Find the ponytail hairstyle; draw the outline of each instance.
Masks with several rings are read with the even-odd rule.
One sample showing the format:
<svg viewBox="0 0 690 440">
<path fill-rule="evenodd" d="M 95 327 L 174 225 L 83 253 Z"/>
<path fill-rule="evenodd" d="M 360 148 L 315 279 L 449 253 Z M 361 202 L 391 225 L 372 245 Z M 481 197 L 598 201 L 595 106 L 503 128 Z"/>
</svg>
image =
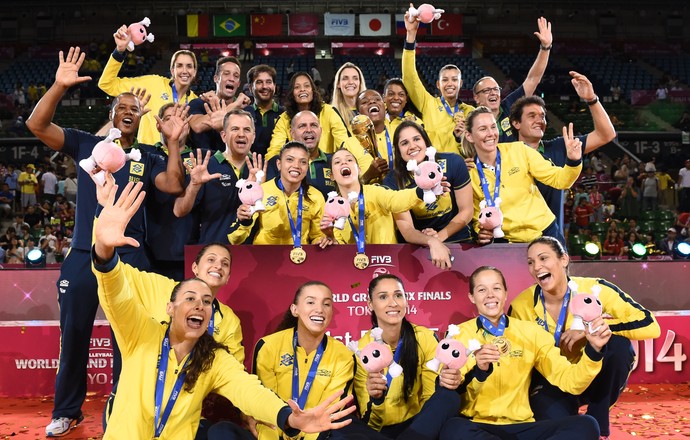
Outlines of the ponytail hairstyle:
<svg viewBox="0 0 690 440">
<path fill-rule="evenodd" d="M 556 254 L 559 259 L 565 256 L 569 256 L 562 243 L 555 238 L 550 236 L 542 236 L 535 239 L 530 242 L 527 249 L 528 251 L 533 245 L 538 244 L 543 244 L 549 246 Z M 570 259 L 565 269 L 566 275 L 569 276 L 569 267 Z"/>
<path fill-rule="evenodd" d="M 276 332 L 297 327 L 298 318 L 292 314 L 289 306 L 281 321 L 277 327 L 275 331 Z M 330 287 L 323 282 L 314 280 L 315 281 L 309 281 L 301 285 L 297 290 L 294 296 L 293 300 L 291 304 L 297 305 L 297 303 L 305 288 L 312 286 L 322 286 L 331 291 Z"/>
<path fill-rule="evenodd" d="M 197 341 L 190 355 L 189 360 L 183 370 L 186 374 L 184 381 L 184 390 L 191 393 L 200 375 L 210 370 L 215 358 L 216 350 L 224 350 L 229 353 L 229 350 L 227 346 L 216 341 L 206 330 Z M 179 292 L 184 285 L 191 281 L 198 281 L 206 285 L 204 281 L 197 277 L 193 277 L 184 280 L 177 284 L 173 289 L 171 293 L 170 302 L 174 302 Z"/>
<path fill-rule="evenodd" d="M 414 388 L 416 379 L 417 381 L 419 356 L 418 351 L 418 345 L 413 326 L 406 318 L 403 317 L 400 337 L 402 341 L 400 361 L 399 363 L 402 367 L 405 374 L 403 376 L 403 395 L 406 403 Z M 398 277 L 392 274 L 382 274 L 377 277 L 372 279 L 368 287 L 368 296 L 370 301 L 372 301 L 374 291 L 379 282 L 383 280 L 390 279 L 394 280 L 404 289 L 403 281 Z M 378 327 L 378 320 L 376 315 L 372 310 L 371 320 L 374 327 Z"/>
<path fill-rule="evenodd" d="M 465 132 L 471 132 L 475 118 L 480 114 L 492 114 L 491 110 L 488 107 L 482 106 L 477 107 L 466 116 L 465 127 Z M 475 147 L 473 143 L 469 141 L 464 134 L 462 138 L 461 149 L 461 155 L 465 158 L 472 158 L 476 156 L 476 151 Z"/>
</svg>

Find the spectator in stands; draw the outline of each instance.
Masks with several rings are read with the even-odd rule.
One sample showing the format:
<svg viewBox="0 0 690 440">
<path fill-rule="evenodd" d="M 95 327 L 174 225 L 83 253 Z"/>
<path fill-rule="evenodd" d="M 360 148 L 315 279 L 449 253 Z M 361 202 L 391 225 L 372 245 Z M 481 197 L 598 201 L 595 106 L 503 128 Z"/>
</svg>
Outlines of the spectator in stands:
<svg viewBox="0 0 690 440">
<path fill-rule="evenodd" d="M 685 111 L 678 122 L 673 126 L 677 128 L 684 132 L 690 132 L 690 113 L 687 111 Z"/>
<path fill-rule="evenodd" d="M 46 170 L 41 176 L 42 192 L 42 200 L 46 200 L 52 204 L 55 200 L 56 193 L 57 189 L 57 184 L 58 180 L 56 175 L 54 174 L 52 166 L 49 166 Z"/>
<path fill-rule="evenodd" d="M 409 12 L 407 12 L 404 20 L 406 31 L 406 38 L 403 51 L 402 62 L 403 80 L 409 94 L 409 98 L 422 113 L 432 145 L 440 152 L 447 152 L 456 153 L 460 152 L 462 136 L 465 130 L 465 119 L 473 107 L 459 100 L 459 95 L 462 84 L 462 75 L 460 69 L 455 65 L 451 64 L 444 66 L 440 69 L 436 86 L 441 96 L 434 98 L 426 89 L 417 71 L 415 50 L 417 33 L 419 25 L 418 19 L 412 21 L 408 20 Z"/>
<path fill-rule="evenodd" d="M 127 44 L 132 40 L 126 25 L 122 25 L 113 35 L 116 48 L 108 60 L 99 80 L 98 87 L 112 97 L 137 88 L 143 88 L 150 97 L 147 106 L 151 111 L 143 116 L 137 138 L 138 142 L 153 145 L 160 140 L 160 135 L 157 129 L 155 116 L 162 105 L 169 102 L 178 102 L 186 104 L 198 96 L 190 89 L 197 75 L 197 61 L 194 53 L 188 50 L 179 50 L 172 55 L 170 65 L 171 78 L 155 75 L 147 75 L 130 78 L 124 77 L 119 79 L 118 74 L 125 58 Z"/>
<path fill-rule="evenodd" d="M 250 113 L 240 109 L 233 109 L 226 114 L 223 124 L 224 128 L 220 135 L 226 146 L 224 152 L 217 151 L 211 157 L 211 152 L 207 152 L 204 158 L 201 151 L 197 150 L 196 161 L 189 170 L 190 180 L 183 194 L 175 201 L 174 214 L 178 217 L 189 215 L 198 215 L 200 226 L 199 243 L 227 243 L 227 235 L 236 217 L 237 210 L 241 203 L 238 195 L 237 180 L 249 178 L 249 168 L 245 164 L 255 137 L 254 121 Z"/>
<path fill-rule="evenodd" d="M 544 101 L 537 96 L 526 96 L 521 98 L 511 107 L 510 116 L 510 121 L 518 136 L 519 140 L 541 153 L 544 158 L 561 167 L 566 165 L 567 159 L 565 140 L 562 136 L 549 140 L 543 140 L 546 128 L 546 110 Z M 570 71 L 571 83 L 579 97 L 586 102 L 591 114 L 594 125 L 594 131 L 577 137 L 582 143 L 583 154 L 590 153 L 613 140 L 616 134 L 605 110 L 594 91 L 593 86 L 587 77 L 574 71 Z M 556 217 L 556 223 L 560 227 L 562 220 L 563 192 L 542 182 L 537 182 L 537 186 L 550 209 Z M 587 181 L 591 184 L 596 184 L 597 178 L 590 170 Z M 575 206 L 577 207 L 579 203 L 576 199 Z"/>
<path fill-rule="evenodd" d="M 642 204 L 642 211 L 657 211 L 658 207 L 658 199 L 660 191 L 659 186 L 660 188 L 659 180 L 656 176 L 656 170 L 654 164 L 650 162 L 645 165 L 645 171 L 646 175 L 643 176 L 641 180 Z"/>
<path fill-rule="evenodd" d="M 590 165 L 594 171 L 597 176 L 599 176 L 605 172 L 605 168 L 602 162 L 601 158 L 601 154 L 599 151 L 595 151 L 589 154 L 590 161 Z"/>
<path fill-rule="evenodd" d="M 23 245 L 17 237 L 13 236 L 10 240 L 5 253 L 5 262 L 8 264 L 24 264 L 24 252 Z"/>
<path fill-rule="evenodd" d="M 18 82 L 13 93 L 13 98 L 15 107 L 22 108 L 26 106 L 26 97 L 25 93 L 24 88 L 21 82 Z"/>
<path fill-rule="evenodd" d="M 41 212 L 36 209 L 36 205 L 29 205 L 26 210 L 24 217 L 24 221 L 29 224 L 29 225 L 32 230 L 41 229 L 43 222 L 43 216 Z"/>
<path fill-rule="evenodd" d="M 568 242 L 569 235 L 571 230 L 575 233 L 577 233 L 577 227 L 571 227 L 573 222 L 574 200 L 573 196 L 567 196 L 566 199 L 563 210 L 563 232 L 566 243 Z"/>
<path fill-rule="evenodd" d="M 33 107 L 38 100 L 38 89 L 34 82 L 35 81 L 30 81 L 28 86 L 27 89 L 27 96 L 30 107 Z"/>
<path fill-rule="evenodd" d="M 396 226 L 405 242 L 425 246 L 429 248 L 432 261 L 438 268 L 447 269 L 451 267 L 450 251 L 444 243 L 468 242 L 471 238 L 470 227 L 473 213 L 472 190 L 469 173 L 463 160 L 458 155 L 451 153 L 437 153 L 435 160 L 441 167 L 451 188 L 451 194 L 439 197 L 434 203 L 417 205 L 410 210 L 394 215 Z M 425 130 L 413 121 L 403 121 L 396 130 L 393 141 L 395 148 L 395 162 L 393 172 L 388 175 L 384 181 L 386 187 L 397 190 L 416 187 L 412 174 L 406 167 L 407 162 L 412 159 L 420 163 L 428 160 L 426 154 L 427 148 L 431 147 L 431 142 Z"/>
<path fill-rule="evenodd" d="M 656 248 L 660 254 L 674 256 L 676 246 L 680 243 L 677 232 L 674 226 L 667 229 L 666 236 L 658 241 L 656 244 Z"/>
<path fill-rule="evenodd" d="M 593 211 L 592 218 L 593 222 L 603 222 L 603 195 L 599 192 L 599 188 L 596 184 L 590 189 L 589 196 L 589 200 Z"/>
<path fill-rule="evenodd" d="M 24 226 L 31 228 L 31 224 L 30 226 L 24 219 L 24 215 L 16 212 L 15 217 L 15 221 L 12 223 L 13 231 L 17 232 L 21 231 Z"/>
<path fill-rule="evenodd" d="M 680 232 L 681 237 L 688 237 L 690 234 L 690 213 L 680 213 L 677 218 L 675 224 L 676 229 Z"/>
<path fill-rule="evenodd" d="M 612 173 L 613 173 L 612 177 L 615 182 L 625 182 L 630 174 L 630 158 L 626 153 L 620 161 L 620 163 L 617 163 L 617 168 L 612 168 Z"/>
<path fill-rule="evenodd" d="M 17 233 L 15 232 L 17 231 L 14 226 L 10 226 L 6 228 L 5 233 L 1 236 L 0 237 L 0 247 L 2 247 L 5 251 L 9 248 L 11 240 L 16 237 Z"/>
<path fill-rule="evenodd" d="M 18 179 L 20 172 L 14 164 L 8 164 L 7 168 L 7 172 L 4 178 L 3 183 L 7 184 L 10 192 L 13 194 L 15 201 L 15 206 L 21 210 L 19 198 L 19 194 L 18 190 L 19 188 Z"/>
<path fill-rule="evenodd" d="M 602 207 L 602 221 L 608 222 L 613 219 L 616 211 L 616 207 L 610 197 L 606 197 L 604 203 Z"/>
<path fill-rule="evenodd" d="M 244 107 L 244 110 L 250 113 L 254 119 L 254 124 L 256 132 L 255 139 L 251 147 L 251 151 L 265 156 L 268 150 L 275 125 L 277 120 L 285 109 L 275 101 L 276 87 L 276 70 L 272 67 L 265 64 L 253 66 L 247 73 L 247 81 L 254 99 L 253 103 Z"/>
<path fill-rule="evenodd" d="M 646 231 L 643 235 L 643 240 L 642 240 L 644 245 L 647 250 L 648 254 L 655 254 L 659 253 L 657 248 L 657 244 L 654 233 L 650 230 L 651 231 Z"/>
<path fill-rule="evenodd" d="M 6 183 L 2 183 L 2 189 L 0 192 L 0 204 L 1 218 L 12 218 L 13 213 L 14 199 L 14 195 L 9 189 L 9 185 Z"/>
<path fill-rule="evenodd" d="M 667 100 L 668 96 L 668 89 L 665 84 L 664 84 L 660 82 L 656 90 L 655 95 L 656 99 L 659 101 L 665 102 Z"/>
<path fill-rule="evenodd" d="M 473 86 L 473 97 L 478 106 L 485 106 L 491 109 L 497 122 L 499 131 L 499 142 L 512 142 L 518 140 L 518 135 L 511 124 L 510 119 L 510 110 L 515 101 L 524 96 L 530 96 L 535 93 L 548 64 L 549 56 L 553 42 L 553 36 L 551 30 L 551 23 L 541 16 L 537 21 L 538 31 L 534 33 L 540 43 L 538 54 L 522 85 L 502 99 L 501 93 L 502 91 L 494 77 L 487 76 L 479 79 Z"/>
<path fill-rule="evenodd" d="M 503 230 L 505 234 L 505 240 L 512 242 L 527 242 L 541 235 L 557 236 L 564 243 L 561 229 L 541 194 L 535 194 L 533 187 L 536 179 L 562 189 L 569 188 L 574 182 L 581 171 L 582 145 L 581 140 L 573 136 L 573 126 L 563 127 L 563 140 L 567 149 L 565 167 L 557 167 L 532 148 L 520 142 L 498 144 L 498 128 L 491 109 L 480 107 L 468 115 L 466 126 L 467 151 L 474 150 L 475 167 L 470 169 L 473 189 L 475 230 L 479 233 L 478 242 L 485 244 L 493 240 L 493 231 L 481 230 L 477 221 L 480 211 L 479 204 L 482 199 L 490 206 L 497 197 L 501 197 L 500 208 L 503 214 Z"/>
<path fill-rule="evenodd" d="M 678 177 L 678 181 L 677 185 L 679 190 L 679 203 L 678 210 L 681 212 L 690 212 L 690 159 L 686 159 L 684 163 L 684 167 L 679 170 Z"/>
<path fill-rule="evenodd" d="M 78 190 L 77 174 L 73 171 L 65 180 L 65 199 L 71 203 L 77 203 L 77 188 Z"/>
<path fill-rule="evenodd" d="M 352 119 L 358 112 L 356 104 L 356 100 L 360 93 L 367 89 L 365 80 L 360 68 L 351 62 L 346 62 L 337 70 L 334 80 L 335 87 L 331 102 L 331 104 L 339 113 L 345 122 L 347 128 L 351 133 L 351 128 L 350 123 Z"/>
<path fill-rule="evenodd" d="M 581 175 L 578 180 L 578 183 L 583 186 L 586 191 L 590 190 L 598 183 L 598 179 L 591 166 L 585 166 Z"/>
<path fill-rule="evenodd" d="M 589 234 L 590 219 L 593 212 L 592 206 L 587 199 L 581 198 L 583 199 L 579 199 L 579 203 L 575 207 L 573 212 L 574 222 L 579 234 Z"/>
<path fill-rule="evenodd" d="M 253 57 L 252 48 L 253 50 L 254 45 L 252 40 L 248 38 L 244 40 L 242 45 L 243 49 L 243 61 L 246 62 L 250 62 Z"/>
<path fill-rule="evenodd" d="M 383 97 L 386 108 L 386 119 L 389 124 L 389 130 L 394 133 L 396 128 L 405 120 L 411 120 L 423 127 L 424 124 L 421 118 L 421 114 L 414 104 L 408 99 L 409 95 L 401 78 L 392 78 L 387 81 L 383 90 Z"/>
<path fill-rule="evenodd" d="M 215 97 L 208 98 L 196 98 L 190 101 L 190 145 L 194 148 L 202 148 L 211 150 L 212 152 L 225 150 L 225 146 L 220 134 L 223 129 L 223 122 L 226 114 L 233 109 L 241 109 L 251 102 L 245 94 L 240 92 L 241 72 L 241 65 L 237 57 L 227 56 L 217 59 L 213 80 L 216 85 Z"/>
<path fill-rule="evenodd" d="M 35 240 L 32 236 L 28 236 L 25 241 L 23 239 L 24 246 L 22 249 L 22 253 L 25 257 L 32 250 L 36 248 L 36 245 Z"/>
<path fill-rule="evenodd" d="M 608 229 L 606 238 L 604 242 L 602 251 L 604 255 L 618 256 L 622 253 L 622 249 L 625 245 L 623 241 L 619 236 L 618 232 L 612 229 Z"/>
<path fill-rule="evenodd" d="M 611 322 L 610 331 L 614 333 L 606 343 L 601 370 L 589 386 L 578 396 L 562 391 L 550 383 L 539 373 L 533 373 L 530 389 L 530 404 L 536 420 L 551 420 L 570 415 L 576 415 L 581 404 L 588 403 L 587 414 L 596 418 L 603 437 L 610 436 L 609 411 L 625 388 L 635 357 L 631 341 L 655 338 L 660 335 L 660 328 L 653 314 L 609 281 L 597 278 L 570 277 L 568 271 L 570 257 L 556 240 L 550 237 L 541 237 L 528 245 L 527 260 L 528 268 L 536 284 L 522 292 L 513 300 L 509 313 L 511 317 L 537 323 L 553 335 L 552 341 L 572 363 L 587 354 L 584 340 L 597 331 L 598 326 L 603 321 Z M 594 321 L 587 330 L 570 330 L 573 317 L 566 305 L 572 296 L 568 281 L 574 281 L 578 286 L 578 292 L 590 293 L 593 286 L 600 287 L 599 300 L 602 305 L 604 315 L 609 315 L 614 319 Z"/>
<path fill-rule="evenodd" d="M 612 99 L 614 103 L 618 103 L 620 100 L 623 91 L 620 85 L 616 80 L 610 88 Z"/>
<path fill-rule="evenodd" d="M 618 211 L 618 217 L 622 219 L 637 219 L 639 216 L 639 209 L 638 194 L 639 188 L 636 186 L 634 177 L 628 177 L 626 182 L 622 189 L 621 195 L 618 201 L 619 208 Z"/>
<path fill-rule="evenodd" d="M 19 175 L 18 182 L 21 194 L 21 208 L 24 209 L 28 206 L 36 204 L 37 202 L 36 194 L 38 182 L 35 172 L 35 167 L 32 163 L 25 166 L 24 171 Z"/>
<path fill-rule="evenodd" d="M 671 210 L 676 207 L 675 198 L 675 187 L 674 189 L 675 182 L 668 173 L 664 165 L 660 165 L 656 173 L 656 177 L 659 182 L 659 199 L 658 197 L 659 208 L 664 209 Z"/>
<path fill-rule="evenodd" d="M 88 361 L 90 331 L 98 304 L 96 279 L 89 270 L 91 266 L 91 233 L 97 206 L 96 189 L 88 174 L 80 168 L 78 217 L 73 245 L 66 262 L 61 267 L 58 298 L 60 309 L 60 363 L 57 374 L 54 407 L 51 421 L 46 428 L 46 436 L 62 436 L 83 420 L 81 408 L 86 395 L 86 369 Z M 102 138 L 74 129 L 63 129 L 52 121 L 56 108 L 65 94 L 71 87 L 87 81 L 91 78 L 77 75 L 86 55 L 77 48 L 71 48 L 67 54 L 60 52 L 59 63 L 52 86 L 36 106 L 28 122 L 30 130 L 51 149 L 63 152 L 78 161 L 91 156 L 93 148 Z M 114 176 L 122 188 L 130 179 L 142 182 L 145 188 L 151 188 L 155 185 L 159 190 L 174 193 L 182 191 L 183 180 L 177 140 L 185 123 L 186 112 L 180 107 L 176 117 L 165 123 L 159 121 L 168 132 L 170 155 L 167 165 L 158 157 L 143 153 L 141 172 L 127 165 Z M 110 114 L 114 126 L 121 131 L 120 144 L 127 151 L 134 145 L 142 113 L 142 108 L 138 97 L 131 92 L 120 94 L 114 101 Z M 130 247 L 120 250 L 123 259 L 135 267 L 146 268 L 148 264 L 143 248 Z M 127 233 L 140 242 L 144 241 L 145 227 L 143 210 L 139 210 Z M 116 349 L 112 381 L 117 382 L 120 365 Z M 117 40 L 126 39 L 120 36 Z"/>
</svg>

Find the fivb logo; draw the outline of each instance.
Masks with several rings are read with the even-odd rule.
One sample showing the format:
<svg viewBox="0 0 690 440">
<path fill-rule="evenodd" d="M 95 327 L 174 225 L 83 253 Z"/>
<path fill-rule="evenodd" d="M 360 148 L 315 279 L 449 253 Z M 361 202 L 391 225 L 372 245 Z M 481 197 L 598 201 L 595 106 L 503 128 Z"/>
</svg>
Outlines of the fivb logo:
<svg viewBox="0 0 690 440">
<path fill-rule="evenodd" d="M 371 258 L 371 265 L 374 266 L 393 266 L 392 261 L 392 257 L 389 255 L 372 255 Z"/>
<path fill-rule="evenodd" d="M 350 20 L 352 20 L 350 18 L 346 17 L 335 17 L 330 19 L 330 27 L 335 28 L 347 28 L 351 26 Z"/>
</svg>

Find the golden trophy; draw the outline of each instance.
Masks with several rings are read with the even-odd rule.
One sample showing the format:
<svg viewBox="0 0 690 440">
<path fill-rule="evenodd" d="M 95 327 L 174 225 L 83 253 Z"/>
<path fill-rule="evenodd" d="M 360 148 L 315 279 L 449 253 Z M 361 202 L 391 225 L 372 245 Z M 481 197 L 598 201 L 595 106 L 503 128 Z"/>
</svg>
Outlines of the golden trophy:
<svg viewBox="0 0 690 440">
<path fill-rule="evenodd" d="M 380 157 L 377 145 L 377 139 L 373 123 L 369 117 L 365 115 L 359 114 L 352 119 L 350 123 L 354 136 L 356 137 L 364 149 L 375 158 Z"/>
</svg>

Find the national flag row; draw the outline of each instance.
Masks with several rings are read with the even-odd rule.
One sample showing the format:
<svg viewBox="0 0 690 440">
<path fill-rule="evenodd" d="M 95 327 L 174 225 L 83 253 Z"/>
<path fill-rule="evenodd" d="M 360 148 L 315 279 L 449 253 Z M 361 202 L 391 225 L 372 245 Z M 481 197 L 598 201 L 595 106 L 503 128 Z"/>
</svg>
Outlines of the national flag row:
<svg viewBox="0 0 690 440">
<path fill-rule="evenodd" d="M 178 35 L 191 37 L 283 36 L 320 36 L 319 21 L 320 15 L 305 13 L 294 13 L 292 14 L 235 14 L 217 15 L 200 14 L 177 16 Z M 404 14 L 367 14 L 342 14 L 324 13 L 323 18 L 323 36 L 354 36 L 358 24 L 359 36 L 374 36 L 405 35 Z M 420 24 L 418 35 L 457 36 L 462 35 L 462 14 L 444 13 L 440 19 L 428 24 Z M 287 21 L 287 35 L 285 32 L 284 21 Z"/>
</svg>

